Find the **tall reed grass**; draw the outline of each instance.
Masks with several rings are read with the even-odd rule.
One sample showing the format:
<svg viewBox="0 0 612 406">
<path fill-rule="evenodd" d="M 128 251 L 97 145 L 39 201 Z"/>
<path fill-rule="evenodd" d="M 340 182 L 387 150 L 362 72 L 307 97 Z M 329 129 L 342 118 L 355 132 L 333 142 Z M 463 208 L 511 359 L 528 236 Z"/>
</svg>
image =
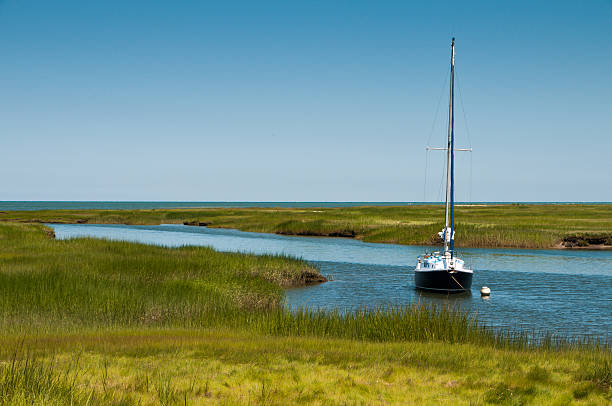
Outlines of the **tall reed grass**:
<svg viewBox="0 0 612 406">
<path fill-rule="evenodd" d="M 333 337 L 375 341 L 435 341 L 451 343 L 469 343 L 507 348 L 572 348 L 580 346 L 607 347 L 607 343 L 594 343 L 539 334 L 493 330 L 479 324 L 476 318 L 465 310 L 414 303 L 401 307 L 382 307 L 345 312 L 304 309 L 289 311 L 283 306 L 284 294 L 281 286 L 304 281 L 305 275 L 320 275 L 317 270 L 304 261 L 280 256 L 261 256 L 218 252 L 206 247 L 165 248 L 132 243 L 90 239 L 81 239 L 57 241 L 46 235 L 42 225 L 0 224 L 0 235 L 3 245 L 0 255 L 0 328 L 4 333 L 61 332 L 95 328 L 156 328 L 161 327 L 204 328 L 222 326 L 275 335 Z"/>
<path fill-rule="evenodd" d="M 553 403 L 579 401 L 603 404 L 609 399 L 611 384 L 609 343 L 513 330 L 495 330 L 480 324 L 473 313 L 454 307 L 413 303 L 399 307 L 364 308 L 346 312 L 305 309 L 290 311 L 283 306 L 283 287 L 319 281 L 320 271 L 303 261 L 288 257 L 221 253 L 205 247 L 168 248 L 93 239 L 54 240 L 42 225 L 0 223 L 0 337 L 5 345 L 0 351 L 0 405 L 90 405 L 191 404 L 222 402 L 244 402 L 244 392 L 233 394 L 255 377 L 259 379 L 255 403 L 316 401 L 322 387 L 340 388 L 335 403 L 346 402 L 346 394 L 357 392 L 354 365 L 368 363 L 367 372 L 376 374 L 369 386 L 384 385 L 384 390 L 408 388 L 415 402 L 442 399 L 430 391 L 455 398 L 473 385 L 483 388 L 484 397 L 471 397 L 471 402 Z M 150 217 L 114 212 L 93 214 L 91 218 L 116 222 L 181 221 L 186 218 L 199 218 L 223 226 L 237 226 L 257 231 L 278 232 L 278 224 L 285 222 L 283 232 L 315 230 L 322 233 L 355 231 L 360 237 L 400 242 L 415 241 L 437 231 L 439 224 L 418 218 L 415 213 L 359 209 L 352 219 L 340 211 L 299 214 L 298 220 L 286 220 L 291 213 L 203 212 L 150 212 Z M 525 235 L 544 246 L 551 241 L 534 229 L 549 227 L 545 222 L 526 226 L 527 218 L 518 223 L 503 218 L 496 226 L 484 222 L 461 223 L 462 228 L 478 235 L 478 244 L 498 244 L 501 240 L 523 245 Z M 64 350 L 76 343 L 105 353 L 102 363 L 90 352 L 87 365 L 81 365 L 78 355 L 71 361 L 54 361 L 57 342 Z M 205 348 L 204 358 L 216 353 L 215 369 L 221 360 L 230 360 L 222 371 L 196 367 L 205 359 L 192 357 Z M 174 335 L 207 336 L 207 340 L 181 350 Z M 430 385 L 443 377 L 447 383 L 449 370 L 465 378 L 464 386 Z M 364 403 L 380 402 L 382 390 L 374 390 L 352 400 Z M 89 214 L 70 213 L 41 213 L 62 221 Z M 427 369 L 397 382 L 387 382 L 410 368 Z M 23 339 L 38 345 L 34 351 L 9 346 Z M 294 360 L 317 359 L 300 365 L 310 375 L 297 374 Z M 173 376 L 146 370 L 155 362 L 158 370 L 176 369 Z M 583 215 L 582 224 L 597 223 L 599 215 Z M 552 399 L 547 395 L 563 387 L 568 394 Z M 262 366 L 250 369 L 262 353 Z M 381 362 L 391 363 L 380 377 Z M 397 394 L 396 403 L 406 402 L 403 394 Z M 145 358 L 166 351 L 169 356 Z M 336 379 L 342 373 L 348 387 Z M 77 347 L 70 354 L 80 354 Z"/>
<path fill-rule="evenodd" d="M 76 386 L 76 372 L 71 366 L 62 370 L 51 360 L 40 359 L 29 353 L 20 351 L 15 351 L 10 359 L 4 363 L 0 363 L 0 405 L 58 405 L 81 404 L 86 400 L 86 394 L 81 392 Z"/>
</svg>

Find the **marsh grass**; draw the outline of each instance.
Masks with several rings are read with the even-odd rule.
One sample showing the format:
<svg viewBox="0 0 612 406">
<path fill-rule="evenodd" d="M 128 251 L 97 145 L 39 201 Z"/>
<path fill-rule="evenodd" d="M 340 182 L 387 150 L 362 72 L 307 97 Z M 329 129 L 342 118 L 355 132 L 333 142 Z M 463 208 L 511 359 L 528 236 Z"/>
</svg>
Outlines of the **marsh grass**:
<svg viewBox="0 0 612 406">
<path fill-rule="evenodd" d="M 610 365 L 610 361 L 606 359 L 595 359 L 588 364 L 577 374 L 576 378 L 581 381 L 586 381 L 594 385 L 601 390 L 608 391 L 612 388 L 612 369 Z"/>
<path fill-rule="evenodd" d="M 506 348 L 544 348 L 548 349 L 599 346 L 608 347 L 606 343 L 510 330 L 493 330 L 482 325 L 466 310 L 452 307 L 413 303 L 407 305 L 357 309 L 349 311 L 301 309 L 291 312 L 285 307 L 282 286 L 304 283 L 305 278 L 320 275 L 319 271 L 304 261 L 275 255 L 262 256 L 234 253 L 221 253 L 206 247 L 167 248 L 133 243 L 91 239 L 54 240 L 47 235 L 41 225 L 0 223 L 0 238 L 4 242 L 0 256 L 0 328 L 7 333 L 70 331 L 94 328 L 206 328 L 213 326 L 222 326 L 275 335 L 330 337 L 377 341 L 437 341 L 451 343 L 468 343 Z"/>
<path fill-rule="evenodd" d="M 596 385 L 590 373 L 597 364 L 603 365 L 610 360 L 610 354 L 587 349 L 563 351 L 501 349 L 471 344 L 454 344 L 432 341 L 425 342 L 403 341 L 382 343 L 324 337 L 271 336 L 231 329 L 139 329 L 122 331 L 30 336 L 20 345 L 38 354 L 29 364 L 45 371 L 43 382 L 53 381 L 61 390 L 45 390 L 49 385 L 22 386 L 36 390 L 12 397 L 13 404 L 31 404 L 17 401 L 18 396 L 32 400 L 34 394 L 47 401 L 40 404 L 84 404 L 145 405 L 254 404 L 424 404 L 570 404 L 576 400 L 595 405 L 610 403 L 610 390 Z M 10 339 L 3 337 L 0 352 L 0 368 L 9 366 L 15 354 L 5 357 L 5 349 L 13 345 Z M 26 352 L 16 355 L 26 359 Z"/>
<path fill-rule="evenodd" d="M 8 361 L 0 364 L 0 405 L 68 404 L 79 403 L 85 399 L 86 395 L 78 390 L 76 385 L 78 362 L 71 364 L 66 369 L 61 369 L 52 359 L 46 360 L 36 357 L 32 354 L 16 350 Z"/>
<path fill-rule="evenodd" d="M 471 313 L 457 308 L 414 303 L 401 307 L 362 308 L 347 312 L 300 309 L 291 312 L 283 306 L 283 286 L 301 283 L 319 271 L 304 261 L 288 257 L 221 253 L 205 247 L 166 248 L 132 243 L 92 239 L 54 240 L 42 225 L 2 223 L 0 229 L 0 403 L 17 405 L 112 404 L 116 405 L 249 403 L 258 404 L 315 403 L 379 403 L 443 403 L 458 396 L 471 402 L 552 403 L 586 399 L 595 404 L 605 404 L 610 392 L 610 351 L 607 343 L 510 330 L 495 330 L 482 326 Z M 550 388 L 561 391 L 559 396 L 551 394 Z"/>
<path fill-rule="evenodd" d="M 245 254 L 219 253 L 208 247 L 187 247 L 172 249 L 138 244 L 91 239 L 57 241 L 44 234 L 42 226 L 1 224 L 0 237 L 3 244 L 0 254 L 0 323 L 5 330 L 59 327 L 63 328 L 95 326 L 158 325 L 198 325 L 221 322 L 245 310 L 278 308 L 283 299 L 283 287 L 303 284 L 313 278 L 321 277 L 319 270 L 300 260 L 276 255 L 258 256 Z"/>
<path fill-rule="evenodd" d="M 443 207 L 439 205 L 380 207 L 313 208 L 258 208 L 236 209 L 221 208 L 153 210 L 25 211 L 0 213 L 0 221 L 135 224 L 183 223 L 188 222 L 204 223 L 212 227 L 234 228 L 249 231 L 297 235 L 354 237 L 365 241 L 420 245 L 438 244 L 437 233 L 443 226 Z M 474 205 L 457 206 L 456 211 L 456 241 L 458 247 L 554 248 L 563 243 L 573 246 L 589 245 L 589 241 L 612 242 L 610 234 L 612 227 L 612 204 L 563 204 L 557 205 L 511 204 L 482 206 Z"/>
</svg>

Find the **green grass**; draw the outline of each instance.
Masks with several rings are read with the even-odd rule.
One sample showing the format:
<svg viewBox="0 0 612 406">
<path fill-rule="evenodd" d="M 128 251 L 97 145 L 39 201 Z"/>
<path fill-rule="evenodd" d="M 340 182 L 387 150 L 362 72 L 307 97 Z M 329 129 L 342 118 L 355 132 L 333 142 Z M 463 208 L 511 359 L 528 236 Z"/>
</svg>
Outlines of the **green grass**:
<svg viewBox="0 0 612 406">
<path fill-rule="evenodd" d="M 157 327 L 180 328 L 203 328 L 213 326 L 228 326 L 266 334 L 301 336 L 305 335 L 382 341 L 409 340 L 481 344 L 503 348 L 552 347 L 571 348 L 585 343 L 546 336 L 530 336 L 512 331 L 493 331 L 481 325 L 466 311 L 447 306 L 430 306 L 424 303 L 412 303 L 402 307 L 372 308 L 346 313 L 305 309 L 291 312 L 284 307 L 283 287 L 300 285 L 310 281 L 324 279 L 316 268 L 303 260 L 273 255 L 261 256 L 237 253 L 221 253 L 207 247 L 190 247 L 172 248 L 88 238 L 57 240 L 50 237 L 43 225 L 0 223 L 0 230 L 0 329 L 10 333 L 68 331 L 77 331 L 83 328 L 148 328 Z"/>
<path fill-rule="evenodd" d="M 53 360 L 47 360 L 33 357 L 30 353 L 15 353 L 9 359 L 0 365 L 0 405 L 22 404 L 27 405 L 43 405 L 54 404 L 61 405 L 86 403 L 85 394 L 77 387 L 76 380 L 78 376 L 72 365 L 60 369 Z"/>
<path fill-rule="evenodd" d="M 0 223 L 0 405 L 87 404 L 145 405 L 154 404 L 404 404 L 408 403 L 477 404 L 564 404 L 575 402 L 600 405 L 610 401 L 610 348 L 607 344 L 544 336 L 530 337 L 521 332 L 493 330 L 479 324 L 472 314 L 454 308 L 412 304 L 399 308 L 364 309 L 347 314 L 307 310 L 290 312 L 283 307 L 283 286 L 295 286 L 321 277 L 317 269 L 302 260 L 287 257 L 221 253 L 205 247 L 165 248 L 132 243 L 90 239 L 54 240 L 40 224 Z"/>
<path fill-rule="evenodd" d="M 0 378 L 10 385 L 0 385 L 0 403 L 15 405 L 58 404 L 120 405 L 287 404 L 437 404 L 468 405 L 505 404 L 564 405 L 568 404 L 605 405 L 611 401 L 609 376 L 603 382 L 600 370 L 610 363 L 610 355 L 589 351 L 504 350 L 470 344 L 452 344 L 437 342 L 393 342 L 379 343 L 353 340 L 309 337 L 280 337 L 223 329 L 188 330 L 174 329 L 125 330 L 102 333 L 98 331 L 69 334 L 47 334 L 25 339 L 9 337 L 1 338 L 0 360 Z M 5 351 L 16 345 L 29 349 L 20 353 Z"/>
<path fill-rule="evenodd" d="M 207 247 L 165 248 L 140 244 L 93 239 L 55 240 L 45 233 L 42 225 L 0 224 L 0 239 L 2 246 L 0 253 L 0 329 L 9 330 L 39 328 L 70 328 L 74 326 L 100 326 L 169 325 L 188 326 L 222 322 L 235 314 L 242 314 L 244 309 L 277 309 L 284 298 L 282 287 L 298 286 L 313 281 L 324 280 L 317 269 L 301 260 L 275 255 L 258 256 L 247 254 L 221 253 Z"/>
<path fill-rule="evenodd" d="M 391 207 L 302 208 L 194 209 L 149 210 L 29 211 L 0 213 L 0 221 L 49 222 L 68 222 L 144 224 L 176 223 L 193 222 L 207 224 L 212 227 L 236 228 L 246 231 L 299 235 L 354 237 L 365 241 L 420 245 L 438 244 L 437 233 L 443 226 L 443 206 L 423 206 Z M 606 244 L 612 240 L 612 205 L 548 205 L 522 205 L 470 206 L 460 206 L 456 208 L 456 243 L 460 247 L 555 248 L 566 242 L 571 246 L 589 245 L 589 241 L 602 241 Z"/>
</svg>

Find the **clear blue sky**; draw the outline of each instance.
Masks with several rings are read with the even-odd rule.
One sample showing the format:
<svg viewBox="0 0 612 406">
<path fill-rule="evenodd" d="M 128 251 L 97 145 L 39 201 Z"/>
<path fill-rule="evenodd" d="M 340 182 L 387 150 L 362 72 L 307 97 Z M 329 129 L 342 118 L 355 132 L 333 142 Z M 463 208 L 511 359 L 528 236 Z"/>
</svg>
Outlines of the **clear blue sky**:
<svg viewBox="0 0 612 406">
<path fill-rule="evenodd" d="M 457 144 L 473 146 L 472 199 L 482 201 L 612 201 L 612 4 L 611 0 L 498 2 L 284 1 L 6 1 L 0 1 L 0 200 L 201 200 L 300 201 L 411 201 L 424 200 L 425 148 L 433 126 L 432 144 L 444 143 L 450 37 L 457 36 L 457 72 L 463 103 L 457 99 Z M 443 155 L 431 152 L 425 200 L 438 200 Z M 458 200 L 469 198 L 469 156 L 458 156 Z M 470 137 L 468 141 L 463 109 L 466 114 Z M 444 91 L 437 120 L 435 110 Z"/>
</svg>

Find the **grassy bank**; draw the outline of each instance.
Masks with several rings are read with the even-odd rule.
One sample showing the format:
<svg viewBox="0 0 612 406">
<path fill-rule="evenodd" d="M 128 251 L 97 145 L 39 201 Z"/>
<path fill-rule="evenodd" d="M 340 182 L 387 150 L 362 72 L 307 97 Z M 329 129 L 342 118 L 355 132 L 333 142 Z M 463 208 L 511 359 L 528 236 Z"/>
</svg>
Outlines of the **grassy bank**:
<svg viewBox="0 0 612 406">
<path fill-rule="evenodd" d="M 277 309 L 284 298 L 282 287 L 298 286 L 326 280 L 318 270 L 303 261 L 282 256 L 260 256 L 232 253 L 221 253 L 206 247 L 165 248 L 140 244 L 91 239 L 57 240 L 50 237 L 43 226 L 26 224 L 0 224 L 0 231 L 0 331 L 29 331 L 33 329 L 65 329 L 104 326 L 143 326 L 166 325 L 188 326 L 221 323 L 246 309 Z"/>
<path fill-rule="evenodd" d="M 609 347 L 541 336 L 536 341 L 519 332 L 491 330 L 479 324 L 472 315 L 456 309 L 413 304 L 402 308 L 366 310 L 349 314 L 308 311 L 290 313 L 282 307 L 283 287 L 320 280 L 319 271 L 303 261 L 285 257 L 221 253 L 202 247 L 168 248 L 91 239 L 54 240 L 41 224 L 5 223 L 0 224 L 0 404 L 102 404 L 133 405 L 338 403 L 343 404 L 433 403 L 460 404 L 509 403 L 566 404 L 574 401 L 602 405 L 610 401 L 610 367 L 612 358 Z"/>
<path fill-rule="evenodd" d="M 443 206 L 424 206 L 388 207 L 367 207 L 300 209 L 293 208 L 279 209 L 219 209 L 124 210 L 60 211 L 29 211 L 0 213 L 0 221 L 92 223 L 157 224 L 164 223 L 185 223 L 289 235 L 338 236 L 357 238 L 365 241 L 420 245 L 438 244 L 437 233 L 443 226 Z M 516 204 L 492 206 L 460 206 L 456 208 L 457 245 L 461 247 L 553 248 L 570 247 L 589 247 L 612 248 L 612 205 L 530 205 Z"/>
<path fill-rule="evenodd" d="M 84 332 L 78 334 L 44 335 L 24 340 L 10 337 L 2 339 L 0 356 L 8 362 L 0 365 L 0 403 L 22 405 L 65 404 L 114 405 L 297 404 L 359 404 L 376 405 L 399 404 L 431 404 L 464 405 L 504 404 L 565 405 L 569 404 L 604 405 L 610 402 L 610 357 L 587 351 L 556 352 L 503 350 L 467 344 L 404 342 L 377 343 L 361 341 L 307 337 L 276 337 L 231 330 L 164 330 Z M 14 363 L 15 355 L 5 349 L 22 347 Z"/>
<path fill-rule="evenodd" d="M 169 248 L 132 243 L 85 238 L 66 240 L 54 240 L 43 225 L 0 223 L 1 250 L 0 257 L 0 330 L 11 334 L 66 332 L 95 328 L 205 328 L 213 326 L 231 327 L 265 334 L 286 335 L 304 335 L 384 341 L 395 340 L 432 340 L 478 344 L 520 349 L 528 347 L 528 337 L 507 332 L 493 332 L 480 325 L 465 312 L 450 308 L 414 304 L 399 308 L 365 310 L 348 314 L 308 310 L 289 312 L 282 306 L 284 296 L 282 287 L 294 286 L 325 279 L 316 268 L 301 260 L 280 256 L 261 256 L 233 253 L 220 253 L 206 247 Z M 565 343 L 546 342 L 548 346 Z"/>
</svg>

